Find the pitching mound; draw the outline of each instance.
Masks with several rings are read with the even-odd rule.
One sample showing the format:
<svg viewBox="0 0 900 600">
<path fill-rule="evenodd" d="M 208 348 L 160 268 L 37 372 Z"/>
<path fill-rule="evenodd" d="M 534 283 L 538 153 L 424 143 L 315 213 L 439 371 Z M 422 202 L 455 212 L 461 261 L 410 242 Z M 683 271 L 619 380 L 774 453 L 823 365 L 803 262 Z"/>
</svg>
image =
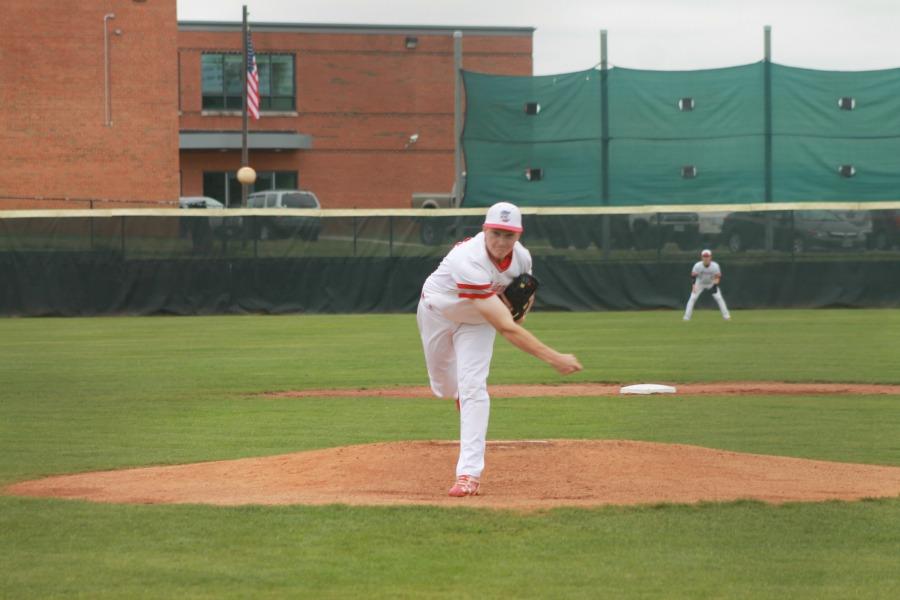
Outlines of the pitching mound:
<svg viewBox="0 0 900 600">
<path fill-rule="evenodd" d="M 710 383 L 675 384 L 678 395 L 853 395 L 900 394 L 900 385 L 821 383 L 749 382 L 716 382 Z M 524 397 L 595 396 L 606 396 L 619 395 L 622 384 L 575 383 L 555 385 L 538 384 L 512 385 L 489 385 L 489 391 L 492 397 L 499 398 Z M 434 398 L 430 388 L 418 386 L 400 386 L 385 388 L 368 388 L 300 390 L 263 393 L 266 397 L 382 397 L 405 398 Z"/>
<path fill-rule="evenodd" d="M 457 443 L 428 441 L 369 444 L 259 458 L 59 476 L 8 486 L 6 493 L 26 496 L 70 498 L 117 503 L 198 503 L 220 505 L 352 504 L 359 505 L 416 504 L 502 508 L 528 510 L 564 506 L 629 505 L 670 502 L 685 503 L 755 499 L 770 502 L 843 500 L 900 496 L 900 467 L 871 466 L 729 452 L 692 446 L 628 441 L 591 441 L 557 440 L 490 442 L 487 455 L 489 469 L 482 478 L 483 496 L 457 499 L 447 497 L 457 453 Z"/>
</svg>

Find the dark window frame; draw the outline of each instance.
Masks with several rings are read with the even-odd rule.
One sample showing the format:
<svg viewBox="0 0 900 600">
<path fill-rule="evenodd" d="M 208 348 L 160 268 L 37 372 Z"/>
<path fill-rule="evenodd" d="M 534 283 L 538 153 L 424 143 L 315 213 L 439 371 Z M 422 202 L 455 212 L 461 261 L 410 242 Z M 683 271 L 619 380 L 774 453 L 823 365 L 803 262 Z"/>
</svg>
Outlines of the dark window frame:
<svg viewBox="0 0 900 600">
<path fill-rule="evenodd" d="M 273 52 L 269 53 L 257 53 L 257 67 L 260 74 L 260 112 L 295 112 L 297 108 L 296 62 L 296 54 L 287 52 Z M 227 78 L 226 57 L 231 56 L 243 57 L 240 53 L 230 52 L 210 52 L 201 53 L 201 102 L 202 110 L 241 110 L 242 94 L 233 97 L 227 93 L 229 79 Z M 290 57 L 290 82 L 291 90 L 289 95 L 275 95 L 271 94 L 272 85 L 271 76 L 272 57 L 283 56 Z M 220 92 L 208 93 L 204 90 L 203 79 L 204 68 L 203 61 L 206 56 L 213 57 L 221 57 L 221 74 L 222 88 Z M 270 93 L 264 95 L 263 68 L 266 63 L 267 82 Z M 242 89 L 242 80 L 238 88 Z"/>
</svg>

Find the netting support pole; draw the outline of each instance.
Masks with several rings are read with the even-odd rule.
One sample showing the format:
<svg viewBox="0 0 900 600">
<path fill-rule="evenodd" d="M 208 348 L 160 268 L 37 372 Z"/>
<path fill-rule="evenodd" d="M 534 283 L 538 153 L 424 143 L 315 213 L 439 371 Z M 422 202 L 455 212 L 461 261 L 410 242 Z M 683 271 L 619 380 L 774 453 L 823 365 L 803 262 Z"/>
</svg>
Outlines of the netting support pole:
<svg viewBox="0 0 900 600">
<path fill-rule="evenodd" d="M 772 141 L 773 130 L 772 117 L 772 80 L 771 57 L 771 26 L 766 25 L 764 29 L 764 117 L 765 121 L 764 144 L 765 149 L 764 166 L 764 201 L 770 204 L 773 200 L 772 172 L 773 168 Z M 774 225 L 771 213 L 767 211 L 765 229 L 765 251 L 772 252 L 774 245 Z"/>
<path fill-rule="evenodd" d="M 394 234 L 394 221 L 393 216 L 388 216 L 389 234 L 389 257 L 393 259 Z"/>
<path fill-rule="evenodd" d="M 462 78 L 463 58 L 462 51 L 463 35 L 462 31 L 454 31 L 453 36 L 454 69 L 454 183 L 453 196 L 457 207 L 462 206 L 464 194 L 463 184 L 462 134 L 463 125 L 462 112 Z"/>
<path fill-rule="evenodd" d="M 601 201 L 604 206 L 609 206 L 609 136 L 608 85 L 608 64 L 607 41 L 607 30 L 603 29 L 600 32 L 601 99 Z M 602 215 L 601 222 L 602 251 L 604 260 L 609 258 L 611 247 L 611 223 L 609 215 Z"/>
</svg>

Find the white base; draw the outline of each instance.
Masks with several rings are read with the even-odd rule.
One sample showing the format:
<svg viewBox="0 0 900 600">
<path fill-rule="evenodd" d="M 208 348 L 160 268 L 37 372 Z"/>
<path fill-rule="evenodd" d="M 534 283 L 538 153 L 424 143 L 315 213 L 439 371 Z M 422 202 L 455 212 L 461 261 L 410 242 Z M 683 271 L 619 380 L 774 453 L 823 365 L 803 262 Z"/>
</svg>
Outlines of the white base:
<svg viewBox="0 0 900 600">
<path fill-rule="evenodd" d="M 676 393 L 676 387 L 658 384 L 635 384 L 620 388 L 620 394 L 640 394 L 644 395 L 649 394 L 667 394 Z"/>
</svg>

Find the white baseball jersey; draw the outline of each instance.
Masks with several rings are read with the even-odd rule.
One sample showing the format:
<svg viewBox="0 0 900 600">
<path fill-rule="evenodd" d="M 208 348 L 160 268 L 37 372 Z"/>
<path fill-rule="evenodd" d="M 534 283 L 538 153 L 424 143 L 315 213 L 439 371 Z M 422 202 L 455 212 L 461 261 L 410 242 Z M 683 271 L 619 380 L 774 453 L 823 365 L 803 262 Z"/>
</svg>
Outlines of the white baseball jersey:
<svg viewBox="0 0 900 600">
<path fill-rule="evenodd" d="M 709 266 L 704 266 L 703 261 L 699 261 L 692 267 L 692 275 L 697 275 L 696 284 L 704 288 L 710 288 L 715 282 L 715 275 L 721 276 L 721 269 L 718 263 L 711 261 Z"/>
<path fill-rule="evenodd" d="M 517 241 L 512 252 L 499 266 L 488 256 L 483 231 L 475 236 L 457 244 L 445 257 L 435 272 L 430 275 L 423 286 L 422 301 L 428 309 L 436 312 L 444 318 L 458 323 L 481 324 L 486 322 L 470 300 L 488 298 L 505 290 L 511 281 L 520 274 L 532 272 L 532 260 L 529 251 Z"/>
</svg>

